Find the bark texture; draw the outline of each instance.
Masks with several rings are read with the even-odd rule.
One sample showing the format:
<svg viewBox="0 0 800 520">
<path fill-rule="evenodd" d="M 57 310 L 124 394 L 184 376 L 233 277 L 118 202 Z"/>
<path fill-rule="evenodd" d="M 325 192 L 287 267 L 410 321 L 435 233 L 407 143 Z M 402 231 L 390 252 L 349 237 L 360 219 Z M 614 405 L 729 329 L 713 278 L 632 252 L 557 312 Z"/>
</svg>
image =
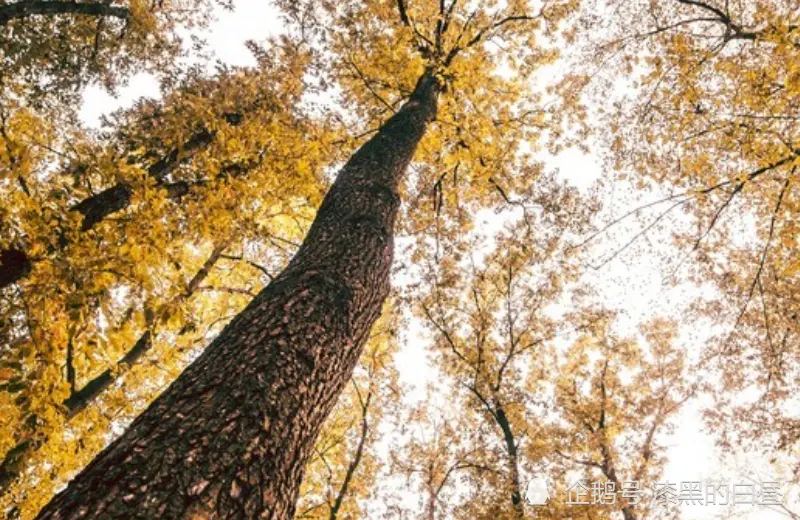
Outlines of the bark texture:
<svg viewBox="0 0 800 520">
<path fill-rule="evenodd" d="M 140 362 L 152 347 L 151 331 L 147 329 L 119 360 L 115 369 L 108 368 L 91 379 L 80 388 L 72 387 L 69 395 L 63 402 L 63 410 L 69 420 L 71 419 L 91 404 L 121 377 L 126 369 Z M 40 433 L 20 441 L 7 453 L 0 464 L 0 498 L 7 492 L 9 484 L 25 470 L 29 455 L 48 440 L 47 434 Z M 223 253 L 230 241 L 225 241 L 218 245 L 187 285 L 185 292 L 172 301 L 178 303 L 192 296 L 199 288 Z M 72 371 L 74 376 L 74 369 L 68 360 L 67 371 Z"/>
<path fill-rule="evenodd" d="M 394 223 L 400 202 L 397 187 L 429 122 L 435 115 L 438 86 L 432 74 L 425 72 L 408 102 L 348 161 L 325 198 L 305 240 L 290 264 L 246 307 L 168 389 L 39 514 L 38 519 L 228 519 L 251 518 L 291 520 L 304 469 L 321 426 L 348 379 L 388 293 Z"/>
<path fill-rule="evenodd" d="M 23 18 L 34 15 L 77 15 L 107 17 L 112 17 L 124 20 L 128 19 L 130 15 L 129 9 L 117 6 L 111 6 L 109 2 L 75 2 L 59 0 L 39 1 L 23 0 L 0 6 L 0 25 L 6 25 L 11 19 Z"/>
<path fill-rule="evenodd" d="M 5 250 L 0 250 L 0 288 L 4 287 L 13 283 L 26 276 L 31 271 L 31 262 L 27 255 L 22 251 L 14 248 L 10 248 Z"/>
</svg>

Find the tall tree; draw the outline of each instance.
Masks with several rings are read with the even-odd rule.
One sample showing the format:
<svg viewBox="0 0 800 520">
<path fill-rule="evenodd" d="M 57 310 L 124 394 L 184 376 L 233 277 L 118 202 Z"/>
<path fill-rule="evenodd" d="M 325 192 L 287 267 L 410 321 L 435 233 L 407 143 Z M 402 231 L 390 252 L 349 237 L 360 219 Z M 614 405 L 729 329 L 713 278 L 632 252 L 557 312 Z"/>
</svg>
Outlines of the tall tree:
<svg viewBox="0 0 800 520">
<path fill-rule="evenodd" d="M 345 52 L 350 13 L 378 16 L 382 24 L 365 25 L 363 57 L 371 56 L 374 66 L 397 50 L 397 60 L 392 65 L 399 87 L 393 113 L 345 164 L 321 205 L 307 237 L 289 265 L 237 316 L 204 352 L 134 423 L 41 512 L 40 518 L 81 518 L 119 516 L 209 516 L 287 518 L 293 514 L 299 483 L 321 424 L 347 381 L 388 291 L 394 229 L 402 178 L 428 123 L 436 117 L 439 93 L 465 91 L 476 96 L 447 102 L 440 116 L 460 121 L 445 135 L 452 139 L 471 115 L 480 116 L 472 144 L 453 139 L 451 149 L 479 147 L 462 167 L 496 200 L 495 184 L 514 179 L 513 169 L 523 157 L 514 138 L 524 133 L 516 108 L 532 106 L 523 85 L 506 79 L 492 71 L 490 44 L 501 42 L 513 51 L 535 42 L 533 34 L 554 31 L 573 3 L 548 2 L 538 7 L 515 1 L 505 5 L 461 5 L 456 1 L 449 5 L 426 3 L 418 11 L 403 3 L 375 2 L 323 6 L 332 19 L 337 52 Z M 517 60 L 513 52 L 507 54 L 509 66 L 530 76 L 535 68 L 553 58 L 553 53 L 533 48 Z M 520 182 L 525 188 L 538 177 L 537 169 L 521 169 Z M 376 102 L 357 93 L 354 106 L 373 107 Z M 508 178 L 488 182 L 493 165 Z M 435 42 L 423 43 L 427 33 L 438 35 Z M 420 23 L 428 11 L 436 22 Z M 491 147 L 481 142 L 489 136 L 497 141 Z"/>
<path fill-rule="evenodd" d="M 706 343 L 703 356 L 710 374 L 725 390 L 708 415 L 724 446 L 743 446 L 787 458 L 800 444 L 800 422 L 787 412 L 797 387 L 800 340 L 798 325 L 797 173 L 800 166 L 800 75 L 796 66 L 800 58 L 800 5 L 795 1 L 730 2 L 717 0 L 673 0 L 665 2 L 592 2 L 590 12 L 611 7 L 618 16 L 602 21 L 592 14 L 587 17 L 597 36 L 583 71 L 605 81 L 595 82 L 594 94 L 605 96 L 622 71 L 635 80 L 603 120 L 602 133 L 607 136 L 611 162 L 619 177 L 662 190 L 668 195 L 633 211 L 648 218 L 646 229 L 672 212 L 685 211 L 693 216 L 691 228 L 674 228 L 675 238 L 682 251 L 675 261 L 673 273 L 688 273 L 693 282 L 712 285 L 716 292 L 695 306 L 696 315 L 714 323 L 718 333 Z M 760 395 L 758 400 L 740 399 L 741 391 Z M 599 62 L 616 76 L 612 78 L 595 69 Z"/>
<path fill-rule="evenodd" d="M 584 296 L 584 290 L 566 291 L 571 262 L 545 247 L 525 249 L 518 229 L 503 237 L 468 276 L 441 275 L 423 310 L 433 328 L 441 373 L 435 376 L 451 411 L 458 414 L 457 424 L 429 398 L 423 405 L 433 417 L 417 416 L 425 436 L 414 436 L 401 447 L 399 474 L 419 476 L 413 487 L 422 499 L 419 516 L 473 519 L 537 518 L 616 519 L 635 520 L 673 515 L 678 509 L 654 499 L 654 488 L 667 463 L 665 439 L 673 430 L 680 410 L 699 388 L 690 377 L 685 351 L 677 346 L 677 324 L 658 317 L 642 325 L 638 335 L 624 338 L 614 331 L 617 314 L 585 305 L 558 320 L 553 316 L 554 304 L 569 295 Z M 531 476 L 548 483 L 549 501 L 527 508 L 521 500 Z"/>
<path fill-rule="evenodd" d="M 276 43 L 254 68 L 222 70 L 210 77 L 194 75 L 162 101 L 146 100 L 111 117 L 102 133 L 75 132 L 64 149 L 52 148 L 48 133 L 20 118 L 11 146 L 21 160 L 10 170 L 26 181 L 3 183 L 0 193 L 13 203 L 3 209 L 2 233 L 32 257 L 32 272 L 12 286 L 4 288 L 0 300 L 0 407 L 6 419 L 0 428 L 0 511 L 16 507 L 24 518 L 30 518 L 68 478 L 106 444 L 108 433 L 140 412 L 198 352 L 289 260 L 311 221 L 326 184 L 320 172 L 337 155 L 327 148 L 333 135 L 323 117 L 310 117 L 299 106 L 307 55 Z M 73 206 L 110 186 L 129 186 L 129 205 L 85 231 Z M 215 138 L 156 181 L 146 171 L 186 140 L 207 127 Z M 229 123 L 223 115 L 242 113 L 241 119 Z M 64 160 L 57 170 L 49 163 L 55 156 Z M 171 193 L 172 186 L 184 187 L 178 197 Z"/>
<path fill-rule="evenodd" d="M 433 266 L 421 311 L 422 317 L 434 333 L 439 370 L 454 380 L 454 393 L 475 422 L 486 422 L 484 429 L 493 433 L 485 436 L 478 460 L 493 471 L 480 474 L 480 498 L 465 508 L 464 517 L 522 519 L 526 517 L 524 477 L 535 448 L 525 458 L 525 451 L 547 436 L 533 418 L 541 415 L 542 381 L 549 378 L 550 345 L 556 333 L 557 321 L 547 315 L 546 310 L 564 297 L 564 288 L 576 280 L 579 269 L 575 258 L 567 255 L 569 243 L 586 224 L 591 212 L 590 203 L 552 177 L 541 178 L 532 195 L 550 201 L 551 205 L 517 217 L 495 236 L 494 248 L 486 254 L 477 246 L 485 240 L 478 238 L 469 257 L 456 262 L 449 258 Z"/>
<path fill-rule="evenodd" d="M 406 104 L 346 163 L 324 200 L 304 242 L 288 266 L 235 318 L 203 353 L 120 437 L 105 450 L 42 511 L 38 518 L 145 517 L 211 517 L 215 515 L 238 517 L 292 518 L 303 470 L 320 427 L 350 375 L 388 292 L 394 222 L 399 202 L 397 186 L 426 127 L 435 114 L 440 81 L 426 69 Z"/>
<path fill-rule="evenodd" d="M 657 503 L 652 485 L 659 481 L 666 463 L 664 436 L 674 430 L 676 417 L 688 400 L 695 395 L 698 386 L 690 380 L 685 352 L 676 345 L 677 324 L 661 318 L 655 318 L 640 327 L 640 337 L 623 338 L 613 331 L 615 313 L 594 309 L 585 309 L 572 315 L 571 321 L 579 335 L 560 357 L 555 385 L 555 421 L 548 440 L 551 461 L 550 474 L 563 504 L 569 487 L 581 481 L 587 490 L 581 500 L 628 520 L 675 515 L 674 505 Z M 591 489 L 593 481 L 601 484 L 601 492 Z"/>
</svg>

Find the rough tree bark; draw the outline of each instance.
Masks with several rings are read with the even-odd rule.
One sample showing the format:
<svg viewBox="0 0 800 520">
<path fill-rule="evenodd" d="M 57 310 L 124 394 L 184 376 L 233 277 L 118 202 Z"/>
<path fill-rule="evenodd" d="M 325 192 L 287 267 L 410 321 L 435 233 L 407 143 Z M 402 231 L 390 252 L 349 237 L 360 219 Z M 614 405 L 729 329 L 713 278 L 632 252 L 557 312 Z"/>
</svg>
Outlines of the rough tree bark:
<svg viewBox="0 0 800 520">
<path fill-rule="evenodd" d="M 125 353 L 114 368 L 108 368 L 88 381 L 80 388 L 72 388 L 69 395 L 62 403 L 67 419 L 71 419 L 91 404 L 121 377 L 124 372 L 123 366 L 130 367 L 142 361 L 152 346 L 151 333 L 148 328 Z M 10 483 L 24 471 L 30 454 L 47 442 L 48 436 L 40 431 L 30 437 L 24 438 L 8 451 L 0 463 L 0 498 L 8 491 Z M 172 303 L 178 303 L 192 296 L 209 274 L 212 268 L 221 257 L 230 241 L 226 240 L 213 249 L 211 254 L 187 285 L 186 291 L 175 298 Z"/>
<path fill-rule="evenodd" d="M 398 185 L 429 122 L 435 117 L 438 83 L 431 72 L 424 73 L 407 103 L 347 162 L 325 198 L 303 244 L 287 267 L 242 311 L 170 387 L 40 513 L 37 519 L 168 519 L 253 518 L 291 520 L 304 468 L 321 426 L 349 377 L 388 293 L 394 224 L 399 204 Z"/>
</svg>

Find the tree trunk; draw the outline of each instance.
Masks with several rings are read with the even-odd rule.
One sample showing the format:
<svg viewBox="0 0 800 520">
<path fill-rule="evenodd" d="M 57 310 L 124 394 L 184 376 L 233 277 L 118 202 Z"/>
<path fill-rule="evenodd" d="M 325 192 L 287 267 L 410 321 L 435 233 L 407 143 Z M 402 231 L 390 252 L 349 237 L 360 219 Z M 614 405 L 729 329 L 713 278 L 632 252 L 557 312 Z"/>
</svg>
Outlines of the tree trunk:
<svg viewBox="0 0 800 520">
<path fill-rule="evenodd" d="M 600 434 L 604 436 L 600 444 L 600 450 L 602 458 L 601 472 L 614 484 L 617 491 L 622 490 L 622 484 L 617 476 L 612 457 L 611 451 L 608 447 L 604 431 Z M 626 500 L 622 500 L 623 505 L 622 510 L 624 520 L 638 520 L 634 510 L 634 505 Z M 605 391 L 603 385 L 603 393 Z"/>
<path fill-rule="evenodd" d="M 93 3 L 81 2 L 75 2 L 59 0 L 39 1 L 23 0 L 0 6 L 0 26 L 7 24 L 11 19 L 22 18 L 34 15 L 67 15 L 74 14 L 88 16 L 111 17 L 127 20 L 130 15 L 129 9 L 122 7 L 107 5 L 111 2 L 97 2 Z"/>
<path fill-rule="evenodd" d="M 125 370 L 140 362 L 152 347 L 152 334 L 148 328 L 125 353 L 114 368 L 108 368 L 87 382 L 79 389 L 72 388 L 69 395 L 62 403 L 66 417 L 69 421 L 95 401 L 124 374 Z M 28 456 L 49 440 L 46 433 L 39 431 L 20 441 L 8 451 L 0 463 L 0 498 L 9 491 L 9 484 L 27 469 Z M 231 241 L 225 240 L 214 248 L 211 254 L 187 285 L 185 292 L 173 299 L 173 303 L 179 303 L 192 296 L 206 278 Z M 71 363 L 67 362 L 68 371 Z"/>
<path fill-rule="evenodd" d="M 519 470 L 518 449 L 511 425 L 508 420 L 503 407 L 498 403 L 496 403 L 495 418 L 502 431 L 506 452 L 506 460 L 508 473 L 507 477 L 510 490 L 514 518 L 519 519 L 523 519 L 525 515 L 524 505 L 522 501 L 522 495 Z"/>
<path fill-rule="evenodd" d="M 321 206 L 306 239 L 286 269 L 259 294 L 153 404 L 37 516 L 41 519 L 170 519 L 253 518 L 291 520 L 304 469 L 320 427 L 349 378 L 388 293 L 394 223 L 399 203 L 398 184 L 429 122 L 435 115 L 438 86 L 431 72 L 424 73 L 409 100 L 345 165 Z"/>
</svg>

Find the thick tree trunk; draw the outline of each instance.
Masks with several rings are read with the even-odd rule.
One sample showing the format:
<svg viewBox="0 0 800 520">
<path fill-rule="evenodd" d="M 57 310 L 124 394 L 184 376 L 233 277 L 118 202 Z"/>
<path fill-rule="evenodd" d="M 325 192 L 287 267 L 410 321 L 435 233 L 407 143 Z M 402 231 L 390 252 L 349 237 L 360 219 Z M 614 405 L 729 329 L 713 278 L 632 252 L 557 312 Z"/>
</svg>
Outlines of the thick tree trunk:
<svg viewBox="0 0 800 520">
<path fill-rule="evenodd" d="M 119 379 L 124 372 L 123 365 L 128 368 L 140 362 L 152 347 L 151 334 L 150 330 L 146 330 L 122 357 L 114 368 L 108 368 L 90 380 L 79 389 L 73 388 L 69 396 L 62 402 L 67 419 L 71 419 L 91 404 Z M 46 433 L 36 432 L 33 436 L 23 439 L 7 452 L 0 464 L 0 498 L 7 492 L 9 483 L 18 477 L 26 468 L 28 456 L 48 440 Z M 172 303 L 179 303 L 192 296 L 209 274 L 216 263 L 221 257 L 230 241 L 225 241 L 214 248 L 211 254 L 187 285 L 185 292 L 174 299 Z"/>
<path fill-rule="evenodd" d="M 0 26 L 7 24 L 11 19 L 22 18 L 34 15 L 67 15 L 74 14 L 88 16 L 111 17 L 127 20 L 130 15 L 129 9 L 122 7 L 109 5 L 110 2 L 77 2 L 58 0 L 35 1 L 27 0 L 22 0 L 0 6 Z"/>
<path fill-rule="evenodd" d="M 394 223 L 399 203 L 398 184 L 436 108 L 437 82 L 428 72 L 420 80 L 410 100 L 347 162 L 322 204 L 305 241 L 287 268 L 252 301 L 189 368 L 114 442 L 38 515 L 39 519 L 188 519 L 235 518 L 291 519 L 304 468 L 322 424 L 351 373 L 389 289 Z"/>
</svg>

